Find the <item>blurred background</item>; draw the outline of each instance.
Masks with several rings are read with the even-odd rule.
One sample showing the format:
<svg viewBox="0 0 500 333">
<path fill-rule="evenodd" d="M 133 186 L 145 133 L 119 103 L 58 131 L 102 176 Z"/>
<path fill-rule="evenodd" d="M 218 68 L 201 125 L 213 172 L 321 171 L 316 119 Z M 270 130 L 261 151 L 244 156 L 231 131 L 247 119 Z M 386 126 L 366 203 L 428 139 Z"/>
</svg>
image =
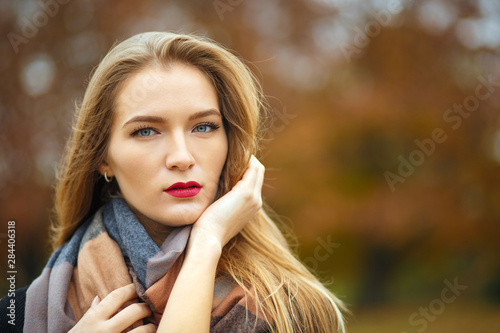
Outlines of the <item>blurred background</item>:
<svg viewBox="0 0 500 333">
<path fill-rule="evenodd" d="M 0 241 L 2 270 L 7 271 L 7 221 L 16 220 L 16 286 L 23 287 L 39 275 L 50 253 L 47 244 L 49 214 L 52 206 L 55 171 L 68 135 L 75 106 L 81 100 L 91 71 L 114 43 L 139 32 L 155 30 L 198 33 L 215 39 L 243 58 L 261 82 L 275 116 L 265 135 L 260 156 L 267 168 L 264 195 L 268 203 L 295 234 L 297 254 L 351 309 L 349 332 L 500 332 L 500 115 L 500 3 L 496 0 L 369 0 L 232 0 L 194 1 L 0 0 Z M 0 283 L 2 297 L 8 290 L 5 277 Z"/>
</svg>

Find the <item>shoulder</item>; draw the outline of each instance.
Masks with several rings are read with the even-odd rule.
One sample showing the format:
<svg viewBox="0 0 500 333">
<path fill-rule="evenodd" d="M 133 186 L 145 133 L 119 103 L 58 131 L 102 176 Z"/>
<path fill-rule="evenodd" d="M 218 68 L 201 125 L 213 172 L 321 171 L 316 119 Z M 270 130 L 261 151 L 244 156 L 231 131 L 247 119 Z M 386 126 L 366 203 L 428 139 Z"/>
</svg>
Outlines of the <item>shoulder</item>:
<svg viewBox="0 0 500 333">
<path fill-rule="evenodd" d="M 0 300 L 0 332 L 23 332 L 24 324 L 24 319 L 26 298 L 26 294 L 28 287 L 24 287 L 16 290 L 14 292 L 10 292 Z"/>
</svg>

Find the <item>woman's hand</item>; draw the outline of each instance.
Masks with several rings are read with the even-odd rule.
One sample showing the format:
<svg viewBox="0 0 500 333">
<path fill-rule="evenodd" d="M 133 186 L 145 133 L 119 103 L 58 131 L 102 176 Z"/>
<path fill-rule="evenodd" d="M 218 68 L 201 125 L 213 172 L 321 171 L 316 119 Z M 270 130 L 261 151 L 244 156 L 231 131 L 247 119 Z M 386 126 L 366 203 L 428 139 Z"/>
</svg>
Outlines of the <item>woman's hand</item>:
<svg viewBox="0 0 500 333">
<path fill-rule="evenodd" d="M 137 296 L 135 288 L 133 284 L 128 285 L 114 290 L 101 301 L 94 300 L 91 307 L 74 327 L 69 331 L 70 333 L 105 332 L 121 332 L 137 321 L 151 315 L 151 311 L 145 303 L 134 303 L 119 311 L 123 304 Z M 155 332 L 157 328 L 152 324 L 147 324 L 136 328 L 129 332 L 135 333 L 146 332 Z"/>
<path fill-rule="evenodd" d="M 239 182 L 229 192 L 209 206 L 193 225 L 184 261 L 171 293 L 157 332 L 209 332 L 211 310 L 213 303 L 214 283 L 217 265 L 224 245 L 242 229 L 250 219 L 254 217 L 262 205 L 261 193 L 265 168 L 253 155 L 248 168 Z"/>
<path fill-rule="evenodd" d="M 248 167 L 240 181 L 227 193 L 208 207 L 194 224 L 191 234 L 192 238 L 207 240 L 214 242 L 221 248 L 232 238 L 237 235 L 250 219 L 253 218 L 258 211 L 262 206 L 262 199 L 261 195 L 264 176 L 265 168 L 256 157 L 252 156 Z"/>
</svg>

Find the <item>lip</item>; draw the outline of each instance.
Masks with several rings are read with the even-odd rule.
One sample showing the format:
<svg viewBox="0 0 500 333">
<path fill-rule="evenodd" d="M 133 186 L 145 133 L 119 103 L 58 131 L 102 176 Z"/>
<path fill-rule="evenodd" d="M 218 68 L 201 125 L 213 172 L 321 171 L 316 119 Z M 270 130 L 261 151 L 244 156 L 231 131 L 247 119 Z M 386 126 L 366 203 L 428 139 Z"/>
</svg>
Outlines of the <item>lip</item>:
<svg viewBox="0 0 500 333">
<path fill-rule="evenodd" d="M 200 184 L 194 181 L 190 181 L 186 183 L 180 182 L 175 183 L 165 190 L 163 191 L 167 193 L 169 193 L 168 194 L 178 198 L 184 198 L 193 197 L 197 195 L 201 190 L 201 188 L 202 188 Z"/>
</svg>

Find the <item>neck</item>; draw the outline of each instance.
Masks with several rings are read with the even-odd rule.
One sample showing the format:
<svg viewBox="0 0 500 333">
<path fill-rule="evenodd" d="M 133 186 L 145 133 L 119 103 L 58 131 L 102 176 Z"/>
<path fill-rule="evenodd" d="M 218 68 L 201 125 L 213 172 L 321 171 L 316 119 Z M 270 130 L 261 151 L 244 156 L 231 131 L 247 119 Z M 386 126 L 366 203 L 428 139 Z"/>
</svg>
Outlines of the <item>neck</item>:
<svg viewBox="0 0 500 333">
<path fill-rule="evenodd" d="M 134 208 L 131 208 L 134 214 L 138 219 L 141 224 L 142 224 L 146 231 L 156 244 L 160 247 L 163 243 L 172 230 L 174 228 L 159 223 L 149 218 Z"/>
</svg>

